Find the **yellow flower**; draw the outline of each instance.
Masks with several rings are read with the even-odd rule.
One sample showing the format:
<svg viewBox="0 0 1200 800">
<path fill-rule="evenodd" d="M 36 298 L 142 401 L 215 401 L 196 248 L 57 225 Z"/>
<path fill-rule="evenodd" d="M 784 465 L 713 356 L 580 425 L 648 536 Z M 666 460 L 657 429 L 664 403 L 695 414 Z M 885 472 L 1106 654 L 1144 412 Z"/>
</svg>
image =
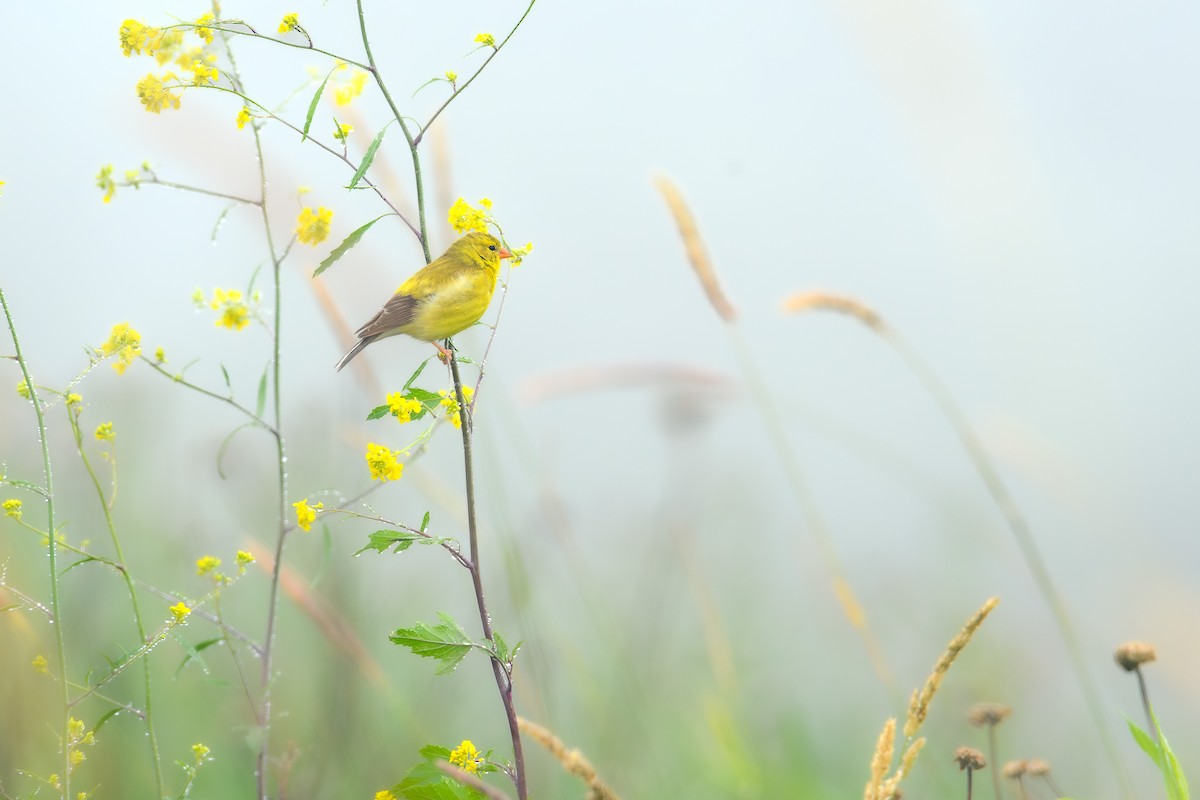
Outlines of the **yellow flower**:
<svg viewBox="0 0 1200 800">
<path fill-rule="evenodd" d="M 323 509 L 323 503 L 319 502 L 314 506 L 308 506 L 306 497 L 300 501 L 293 503 L 297 517 L 297 526 L 304 531 L 310 531 L 312 524 L 316 517 L 318 511 Z"/>
<path fill-rule="evenodd" d="M 0 506 L 4 509 L 5 515 L 20 520 L 22 515 L 21 506 L 22 508 L 22 501 L 18 499 L 13 498 L 4 501 Z"/>
<path fill-rule="evenodd" d="M 6 182 L 4 181 L 0 181 L 0 196 L 2 196 L 3 192 L 3 186 L 4 186 Z"/>
<path fill-rule="evenodd" d="M 176 623 L 182 623 L 192 611 L 184 602 L 180 601 L 175 605 L 170 607 L 169 610 Z"/>
<path fill-rule="evenodd" d="M 404 465 L 398 462 L 393 451 L 384 446 L 373 443 L 368 443 L 366 457 L 372 479 L 383 481 L 397 480 L 401 477 Z"/>
<path fill-rule="evenodd" d="M 113 364 L 113 368 L 121 375 L 125 370 L 141 352 L 141 335 L 126 322 L 114 325 L 110 333 L 109 339 L 101 345 L 101 352 L 103 356 L 117 355 L 118 359 Z"/>
<path fill-rule="evenodd" d="M 493 35 L 489 33 L 480 33 L 475 37 L 474 41 L 482 45 L 495 48 L 497 46 Z"/>
<path fill-rule="evenodd" d="M 479 767 L 483 760 L 475 746 L 470 740 L 463 740 L 459 746 L 452 751 L 448 760 L 450 764 L 457 766 L 469 773 L 477 773 Z"/>
<path fill-rule="evenodd" d="M 447 70 L 445 73 L 445 78 L 453 84 L 457 79 L 457 72 Z"/>
<path fill-rule="evenodd" d="M 392 415 L 402 424 L 410 422 L 413 414 L 419 413 L 424 407 L 420 402 L 410 398 L 406 398 L 399 392 L 387 394 L 386 401 Z"/>
<path fill-rule="evenodd" d="M 517 266 L 521 264 L 523 260 L 533 249 L 533 244 L 529 242 L 522 247 L 515 248 L 511 250 L 512 256 L 510 264 L 513 266 Z"/>
<path fill-rule="evenodd" d="M 328 238 L 330 230 L 330 224 L 333 212 L 323 207 L 319 207 L 315 212 L 311 207 L 305 207 L 299 215 L 296 231 L 299 242 L 315 246 Z"/>
<path fill-rule="evenodd" d="M 213 40 L 213 29 L 204 26 L 208 23 L 214 22 L 216 17 L 211 13 L 205 13 L 195 21 L 197 26 L 195 29 L 196 34 L 208 44 L 212 44 Z"/>
<path fill-rule="evenodd" d="M 297 196 L 303 196 L 311 192 L 311 188 L 307 186 L 301 186 L 297 187 L 296 192 Z"/>
<path fill-rule="evenodd" d="M 451 207 L 448 213 L 448 221 L 456 232 L 463 233 L 471 231 L 486 232 L 490 217 L 486 211 L 491 205 L 491 201 L 484 197 L 480 202 L 482 209 L 475 209 L 460 196 Z"/>
<path fill-rule="evenodd" d="M 374 795 L 374 800 L 397 800 L 394 794 L 387 790 L 381 790 Z"/>
<path fill-rule="evenodd" d="M 193 63 L 191 69 L 193 73 L 192 84 L 198 86 L 215 82 L 219 77 L 219 72 L 215 67 L 209 66 L 203 61 L 196 59 Z"/>
<path fill-rule="evenodd" d="M 144 49 L 149 54 L 153 52 L 153 44 L 160 40 L 162 35 L 158 29 L 143 24 L 133 19 L 126 19 L 121 25 L 119 32 L 119 40 L 125 56 L 129 57 L 133 54 L 141 54 Z"/>
<path fill-rule="evenodd" d="M 94 435 L 97 440 L 102 441 L 107 441 L 111 442 L 115 440 L 115 433 L 112 422 L 106 422 L 99 425 L 95 430 Z"/>
<path fill-rule="evenodd" d="M 212 556 L 204 556 L 197 560 L 197 575 L 203 575 L 216 570 L 220 566 L 221 562 L 219 558 Z"/>
<path fill-rule="evenodd" d="M 76 393 L 68 393 L 66 396 L 65 401 L 68 408 L 77 416 L 82 413 L 82 396 Z"/>
<path fill-rule="evenodd" d="M 238 129 L 243 129 L 246 123 L 252 119 L 252 117 L 249 107 L 243 106 L 236 117 L 236 121 Z"/>
<path fill-rule="evenodd" d="M 345 142 L 347 135 L 354 130 L 352 126 L 347 124 L 335 123 L 336 127 L 333 133 L 334 138 L 340 141 Z"/>
<path fill-rule="evenodd" d="M 19 396 L 27 400 L 31 398 L 31 393 L 28 385 L 26 381 L 22 380 L 17 385 L 16 390 Z"/>
<path fill-rule="evenodd" d="M 31 665 L 37 674 L 49 674 L 48 664 L 47 660 L 43 655 L 39 654 L 32 660 Z"/>
<path fill-rule="evenodd" d="M 367 73 L 361 70 L 356 70 L 348 82 L 335 88 L 334 95 L 336 105 L 348 105 L 354 98 L 359 96 L 364 91 L 367 77 Z"/>
<path fill-rule="evenodd" d="M 442 397 L 440 405 L 447 408 L 447 414 L 453 425 L 457 428 L 461 428 L 461 417 L 456 395 L 452 391 L 444 390 L 440 390 L 439 393 Z M 470 404 L 474 392 L 473 388 L 464 386 L 462 391 L 465 403 Z"/>
<path fill-rule="evenodd" d="M 238 575 L 245 574 L 246 566 L 255 562 L 254 556 L 248 552 L 239 550 L 236 554 L 236 562 L 238 566 Z"/>
<path fill-rule="evenodd" d="M 86 760 L 86 755 L 80 750 L 76 749 L 72 749 L 68 756 L 71 766 L 77 766 L 81 763 Z"/>
<path fill-rule="evenodd" d="M 181 97 L 171 92 L 169 88 L 163 85 L 163 80 L 177 80 L 176 76 L 168 71 L 160 77 L 148 73 L 137 85 L 137 93 L 140 100 L 148 112 L 159 114 L 166 106 L 177 110 L 180 106 Z"/>
<path fill-rule="evenodd" d="M 216 320 L 215 325 L 233 330 L 240 330 L 249 324 L 250 314 L 249 306 L 243 301 L 243 296 L 241 292 L 233 289 L 227 290 L 216 288 L 209 306 L 214 310 L 220 310 L 221 314 Z"/>
<path fill-rule="evenodd" d="M 179 30 L 163 31 L 159 30 L 157 38 L 151 42 L 150 46 L 147 50 L 147 54 L 153 54 L 157 62 L 161 66 L 172 60 L 183 43 L 183 32 Z"/>
<path fill-rule="evenodd" d="M 210 752 L 210 748 L 201 743 L 197 743 L 192 746 L 192 750 L 196 763 L 199 764 L 203 762 Z"/>
<path fill-rule="evenodd" d="M 166 363 L 165 352 L 164 348 L 160 346 L 156 348 L 154 355 L 156 363 Z"/>
<path fill-rule="evenodd" d="M 68 743 L 71 744 L 77 743 L 83 739 L 87 728 L 83 722 L 69 716 L 67 729 L 68 733 Z"/>
<path fill-rule="evenodd" d="M 109 165 L 102 166 L 96 178 L 96 185 L 105 192 L 102 202 L 109 203 L 114 195 L 116 188 L 115 182 L 112 177 L 113 167 L 110 163 Z"/>
<path fill-rule="evenodd" d="M 278 29 L 278 33 L 282 34 L 299 27 L 298 14 L 296 13 L 289 13 L 284 15 Z"/>
</svg>

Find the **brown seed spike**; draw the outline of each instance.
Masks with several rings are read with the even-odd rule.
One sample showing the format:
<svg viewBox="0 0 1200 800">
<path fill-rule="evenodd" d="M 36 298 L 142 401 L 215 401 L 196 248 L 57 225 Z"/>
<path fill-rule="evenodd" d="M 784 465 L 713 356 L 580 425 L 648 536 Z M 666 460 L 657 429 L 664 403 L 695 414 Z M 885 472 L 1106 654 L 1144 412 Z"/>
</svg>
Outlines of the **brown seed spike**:
<svg viewBox="0 0 1200 800">
<path fill-rule="evenodd" d="M 1148 643 L 1137 641 L 1130 641 L 1119 646 L 1114 653 L 1114 658 L 1117 664 L 1127 671 L 1135 671 L 1141 664 L 1155 661 L 1157 657 L 1154 647 Z"/>
<path fill-rule="evenodd" d="M 1013 779 L 1019 778 L 1029 772 L 1029 765 L 1027 761 L 1023 760 L 1014 760 L 1006 763 L 1003 768 L 1002 773 L 1006 778 Z"/>
<path fill-rule="evenodd" d="M 694 217 L 676 186 L 664 176 L 657 176 L 655 182 L 677 224 L 687 255 L 710 302 L 723 321 L 730 323 L 735 322 L 738 314 L 722 290 L 718 281 L 716 272 L 702 240 Z"/>
<path fill-rule="evenodd" d="M 884 327 L 883 319 L 878 313 L 853 297 L 819 291 L 799 292 L 784 299 L 782 309 L 788 313 L 800 313 L 815 310 L 833 311 L 853 316 L 867 326 L 878 330 Z"/>
</svg>

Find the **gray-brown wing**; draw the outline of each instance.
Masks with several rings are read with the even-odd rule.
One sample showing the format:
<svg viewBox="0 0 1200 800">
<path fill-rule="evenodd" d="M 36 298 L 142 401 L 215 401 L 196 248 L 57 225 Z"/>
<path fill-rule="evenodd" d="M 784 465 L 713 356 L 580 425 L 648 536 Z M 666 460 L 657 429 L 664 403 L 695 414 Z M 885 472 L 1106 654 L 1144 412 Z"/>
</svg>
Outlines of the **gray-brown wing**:
<svg viewBox="0 0 1200 800">
<path fill-rule="evenodd" d="M 376 337 L 393 334 L 395 329 L 408 324 L 412 323 L 419 300 L 409 295 L 396 294 L 391 297 L 378 313 L 360 328 L 356 333 L 359 338 Z"/>
</svg>

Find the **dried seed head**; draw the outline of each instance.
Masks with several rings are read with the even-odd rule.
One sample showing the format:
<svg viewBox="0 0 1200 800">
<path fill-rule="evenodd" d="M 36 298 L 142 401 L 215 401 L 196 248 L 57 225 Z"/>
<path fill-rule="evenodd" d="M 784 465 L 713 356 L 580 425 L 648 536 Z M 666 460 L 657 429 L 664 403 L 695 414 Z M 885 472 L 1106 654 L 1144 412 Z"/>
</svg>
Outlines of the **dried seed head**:
<svg viewBox="0 0 1200 800">
<path fill-rule="evenodd" d="M 1022 759 L 1010 761 L 1005 764 L 1002 771 L 1004 777 L 1012 779 L 1018 779 L 1028 772 L 1028 762 Z"/>
<path fill-rule="evenodd" d="M 1146 642 L 1132 641 L 1121 645 L 1116 649 L 1114 656 L 1116 663 L 1127 671 L 1136 670 L 1141 664 L 1156 661 L 1156 653 L 1154 647 Z"/>
<path fill-rule="evenodd" d="M 1048 775 L 1051 770 L 1051 766 L 1049 762 L 1044 759 L 1037 758 L 1026 761 L 1026 773 L 1036 777 Z"/>
<path fill-rule="evenodd" d="M 973 705 L 968 711 L 968 720 L 973 726 L 980 727 L 997 725 L 1010 715 L 1013 710 L 1009 707 L 998 703 L 986 702 Z"/>
<path fill-rule="evenodd" d="M 960 747 L 955 751 L 954 760 L 959 766 L 961 770 L 979 770 L 984 768 L 987 764 L 985 757 L 979 750 L 968 747 Z"/>
</svg>

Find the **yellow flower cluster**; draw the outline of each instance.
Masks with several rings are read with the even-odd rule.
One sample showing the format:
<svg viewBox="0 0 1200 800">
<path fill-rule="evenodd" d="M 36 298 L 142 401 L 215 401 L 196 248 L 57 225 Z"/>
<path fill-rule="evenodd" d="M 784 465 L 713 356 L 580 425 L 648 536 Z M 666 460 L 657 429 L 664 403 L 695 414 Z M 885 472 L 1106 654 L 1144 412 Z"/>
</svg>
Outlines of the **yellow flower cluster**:
<svg viewBox="0 0 1200 800">
<path fill-rule="evenodd" d="M 0 506 L 4 509 L 5 515 L 20 520 L 22 515 L 21 506 L 22 508 L 22 501 L 16 498 L 12 498 L 4 501 Z"/>
<path fill-rule="evenodd" d="M 117 359 L 112 365 L 117 374 L 123 374 L 126 369 L 141 352 L 141 335 L 126 322 L 114 325 L 110 333 L 109 339 L 101 345 L 100 351 L 103 356 L 117 355 Z"/>
<path fill-rule="evenodd" d="M 221 559 L 211 555 L 204 556 L 197 560 L 196 564 L 197 568 L 197 575 L 202 576 L 209 573 L 213 573 L 221 565 Z"/>
<path fill-rule="evenodd" d="M 315 210 L 311 207 L 304 207 L 299 215 L 297 227 L 295 231 L 299 241 L 304 244 L 315 246 L 329 237 L 330 225 L 333 212 L 321 206 Z"/>
<path fill-rule="evenodd" d="M 460 196 L 451 207 L 448 213 L 448 222 L 456 232 L 463 233 L 471 231 L 487 232 L 487 224 L 491 221 L 490 210 L 493 202 L 487 198 L 482 198 L 479 202 L 480 208 L 474 208 Z"/>
<path fill-rule="evenodd" d="M 345 143 L 347 135 L 352 132 L 353 128 L 350 124 L 335 123 L 335 128 L 333 134 L 335 139 L 344 143 Z"/>
<path fill-rule="evenodd" d="M 510 249 L 512 256 L 510 262 L 512 266 L 517 266 L 521 264 L 523 260 L 533 249 L 533 245 L 531 242 L 527 242 L 524 246 Z"/>
<path fill-rule="evenodd" d="M 94 745 L 95 741 L 94 731 L 87 730 L 85 723 L 69 716 L 67 728 L 68 763 L 72 769 L 87 759 L 80 747 Z"/>
<path fill-rule="evenodd" d="M 169 608 L 169 610 L 176 625 L 177 624 L 183 623 L 186 618 L 193 610 L 185 603 L 181 601 Z"/>
<path fill-rule="evenodd" d="M 252 119 L 252 116 L 249 108 L 243 105 L 236 118 L 236 123 L 239 130 L 244 128 L 245 124 Z"/>
<path fill-rule="evenodd" d="M 213 40 L 213 29 L 204 26 L 209 23 L 215 22 L 215 16 L 211 13 L 205 13 L 196 20 L 196 26 L 195 30 L 196 34 L 208 44 L 212 44 Z"/>
<path fill-rule="evenodd" d="M 374 443 L 368 443 L 365 457 L 373 480 L 387 481 L 400 479 L 404 466 L 397 460 L 395 452 L 384 446 Z"/>
<path fill-rule="evenodd" d="M 404 397 L 402 393 L 397 392 L 387 394 L 386 400 L 390 413 L 402 424 L 410 422 L 413 414 L 421 412 L 424 407 L 420 402 L 414 399 Z"/>
<path fill-rule="evenodd" d="M 439 393 L 442 398 L 439 404 L 447 409 L 447 416 L 456 428 L 461 428 L 461 418 L 460 409 L 455 392 L 448 390 L 440 390 Z M 473 388 L 463 386 L 463 399 L 466 403 L 470 404 L 474 392 Z"/>
<path fill-rule="evenodd" d="M 138 84 L 136 88 L 139 99 L 149 113 L 159 113 L 165 108 L 179 109 L 181 102 L 181 96 L 171 92 L 170 87 L 164 85 L 163 80 L 177 80 L 177 76 L 170 72 L 166 72 L 161 77 L 149 72 Z"/>
<path fill-rule="evenodd" d="M 95 429 L 94 436 L 99 441 L 106 441 L 111 442 L 115 440 L 115 433 L 112 422 L 106 422 L 101 424 Z"/>
<path fill-rule="evenodd" d="M 17 385 L 16 391 L 19 396 L 27 400 L 31 398 L 31 393 L 28 385 L 26 381 L 22 380 Z"/>
<path fill-rule="evenodd" d="M 245 301 L 241 292 L 234 289 L 227 290 L 215 287 L 209 306 L 213 310 L 221 312 L 214 324 L 218 327 L 224 327 L 234 330 L 241 330 L 249 324 L 251 313 L 251 309 Z"/>
<path fill-rule="evenodd" d="M 299 28 L 298 13 L 288 13 L 283 16 L 277 32 L 283 34 L 295 29 Z"/>
<path fill-rule="evenodd" d="M 388 790 L 379 790 L 374 796 L 374 800 L 397 800 L 396 796 Z"/>
<path fill-rule="evenodd" d="M 458 76 L 456 72 L 449 70 L 445 72 L 445 78 L 453 85 L 456 81 Z"/>
<path fill-rule="evenodd" d="M 323 510 L 323 503 L 319 502 L 314 506 L 308 506 L 306 497 L 300 501 L 292 503 L 297 515 L 297 526 L 306 532 L 311 530 L 311 525 L 315 521 L 318 511 Z"/>
<path fill-rule="evenodd" d="M 173 61 L 181 72 L 191 72 L 191 85 L 200 86 L 214 83 L 220 76 L 216 68 L 217 54 L 206 49 L 213 44 L 214 32 L 208 25 L 217 21 L 211 13 L 206 13 L 195 21 L 193 30 L 204 44 L 184 49 L 184 33 L 178 29 L 165 30 L 146 25 L 133 19 L 124 20 L 119 30 L 119 41 L 125 55 L 142 54 L 153 56 L 161 67 Z M 159 113 L 164 109 L 179 109 L 182 95 L 172 90 L 184 85 L 174 72 L 168 71 L 160 75 L 148 74 L 137 84 L 137 95 L 148 112 Z"/>
<path fill-rule="evenodd" d="M 204 762 L 211 751 L 207 746 L 201 743 L 192 744 L 192 750 L 196 765 L 199 765 Z"/>
<path fill-rule="evenodd" d="M 193 74 L 192 81 L 193 85 L 198 86 L 215 83 L 219 76 L 219 71 L 213 66 L 200 59 L 194 59 L 191 70 Z"/>
<path fill-rule="evenodd" d="M 456 766 L 469 773 L 477 773 L 480 765 L 484 762 L 479 752 L 471 740 L 463 740 L 450 754 L 448 761 L 452 765 Z"/>
<path fill-rule="evenodd" d="M 350 104 L 354 99 L 362 94 L 365 88 L 368 75 L 365 71 L 355 69 L 346 82 L 337 81 L 334 87 L 334 100 L 337 105 L 342 106 Z M 350 66 L 343 62 L 339 62 L 335 71 L 341 71 L 346 69 Z"/>
<path fill-rule="evenodd" d="M 44 655 L 39 654 L 32 660 L 31 665 L 36 673 L 41 674 L 48 675 L 49 671 L 48 662 Z"/>
<path fill-rule="evenodd" d="M 475 37 L 474 41 L 482 46 L 496 48 L 496 44 L 494 36 L 490 33 L 480 33 Z"/>
<path fill-rule="evenodd" d="M 82 413 L 82 396 L 76 393 L 68 393 L 65 398 L 65 402 L 68 408 L 70 408 L 76 416 Z"/>
</svg>

